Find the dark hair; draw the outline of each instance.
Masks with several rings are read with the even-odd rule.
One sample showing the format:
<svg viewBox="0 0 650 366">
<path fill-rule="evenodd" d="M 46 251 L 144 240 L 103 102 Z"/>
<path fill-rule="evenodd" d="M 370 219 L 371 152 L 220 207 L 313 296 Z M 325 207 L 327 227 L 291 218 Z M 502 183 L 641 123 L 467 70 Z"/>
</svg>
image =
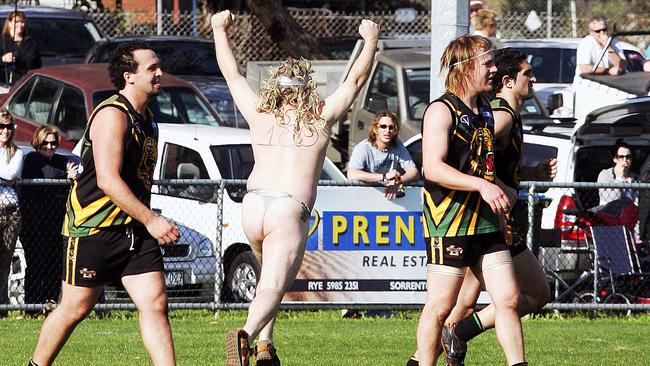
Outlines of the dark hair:
<svg viewBox="0 0 650 366">
<path fill-rule="evenodd" d="M 138 65 L 134 58 L 134 50 L 146 50 L 151 48 L 147 42 L 137 40 L 131 42 L 120 44 L 115 50 L 110 60 L 109 67 L 109 75 L 113 86 L 119 90 L 124 89 L 126 82 L 123 75 L 126 72 L 136 73 Z"/>
<path fill-rule="evenodd" d="M 615 143 L 611 151 L 611 153 L 613 158 L 617 156 L 615 155 L 618 155 L 618 151 L 621 147 L 629 149 L 631 152 L 632 150 L 632 149 L 630 145 L 622 138 L 619 138 Z"/>
<path fill-rule="evenodd" d="M 519 50 L 512 48 L 503 48 L 495 51 L 495 63 L 497 70 L 493 78 L 493 93 L 497 93 L 501 91 L 503 87 L 503 77 L 507 75 L 512 79 L 516 80 L 517 73 L 521 72 L 521 63 L 527 60 L 527 54 Z"/>
</svg>

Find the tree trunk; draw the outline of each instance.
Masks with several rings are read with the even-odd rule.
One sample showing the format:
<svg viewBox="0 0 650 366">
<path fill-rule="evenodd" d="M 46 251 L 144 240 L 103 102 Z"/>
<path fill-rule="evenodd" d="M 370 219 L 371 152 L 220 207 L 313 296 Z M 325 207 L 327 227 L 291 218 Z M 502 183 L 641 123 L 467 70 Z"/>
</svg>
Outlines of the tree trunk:
<svg viewBox="0 0 650 366">
<path fill-rule="evenodd" d="M 280 48 L 290 56 L 294 58 L 298 58 L 303 57 L 309 59 L 326 59 L 327 57 L 320 48 L 317 40 L 297 23 L 283 6 L 281 0 L 246 0 L 246 4 L 261 22 L 273 41 L 278 44 Z"/>
</svg>

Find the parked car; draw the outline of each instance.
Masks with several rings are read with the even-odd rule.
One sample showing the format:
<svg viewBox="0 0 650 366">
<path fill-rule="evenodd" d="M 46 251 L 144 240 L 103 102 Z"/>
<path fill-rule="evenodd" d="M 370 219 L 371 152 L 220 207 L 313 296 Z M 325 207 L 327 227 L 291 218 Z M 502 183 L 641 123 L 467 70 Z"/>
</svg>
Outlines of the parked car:
<svg viewBox="0 0 650 366">
<path fill-rule="evenodd" d="M 70 64 L 32 70 L 8 91 L 0 103 L 11 112 L 17 125 L 16 141 L 29 142 L 34 132 L 40 125 L 49 124 L 57 126 L 62 132 L 61 148 L 71 150 L 82 135 L 88 119 L 94 107 L 114 93 L 115 89 L 110 82 L 106 64 Z M 162 85 L 161 93 L 149 104 L 158 122 L 203 124 L 216 126 L 224 124 L 218 114 L 197 88 L 186 81 L 168 74 L 164 73 L 161 81 Z"/>
<path fill-rule="evenodd" d="M 557 38 L 553 39 L 511 39 L 502 41 L 503 46 L 515 48 L 527 53 L 537 81 L 533 86 L 542 102 L 546 105 L 548 97 L 556 92 L 569 86 L 573 83 L 576 67 L 576 54 L 580 38 Z M 625 42 L 618 42 L 627 60 L 629 71 L 642 71 L 644 59 L 637 47 Z"/>
<path fill-rule="evenodd" d="M 212 40 L 193 37 L 175 36 L 163 36 L 152 35 L 148 36 L 105 38 L 96 43 L 88 52 L 85 57 L 84 63 L 105 63 L 109 61 L 116 47 L 120 44 L 136 40 L 146 41 L 157 54 L 160 60 L 163 71 L 177 76 L 195 85 L 208 99 L 228 126 L 235 127 L 246 127 L 247 123 L 237 109 L 221 72 L 216 61 L 214 44 Z"/>
<path fill-rule="evenodd" d="M 43 6 L 19 6 L 18 10 L 24 12 L 27 18 L 27 28 L 29 33 L 38 41 L 43 67 L 48 66 L 71 63 L 80 63 L 88 51 L 104 34 L 88 14 L 79 11 Z M 10 12 L 15 10 L 14 5 L 0 5 L 0 17 L 4 20 Z"/>
</svg>

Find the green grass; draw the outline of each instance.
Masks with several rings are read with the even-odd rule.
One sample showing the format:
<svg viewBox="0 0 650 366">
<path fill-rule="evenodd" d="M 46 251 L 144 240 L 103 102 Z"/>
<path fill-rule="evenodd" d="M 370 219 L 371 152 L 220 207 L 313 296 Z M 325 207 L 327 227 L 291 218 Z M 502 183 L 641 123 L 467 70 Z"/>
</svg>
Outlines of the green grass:
<svg viewBox="0 0 650 366">
<path fill-rule="evenodd" d="M 415 346 L 415 332 L 418 312 L 397 313 L 392 319 L 376 318 L 355 320 L 341 319 L 337 311 L 295 312 L 281 312 L 274 339 L 284 366 L 366 365 L 403 366 Z M 532 365 L 611 365 L 640 364 L 650 359 L 650 349 L 647 345 L 647 336 L 650 332 L 650 315 L 645 315 L 634 318 L 559 318 L 549 315 L 524 320 L 527 356 Z M 151 364 L 139 338 L 137 316 L 129 312 L 114 312 L 112 316 L 104 319 L 90 318 L 80 324 L 57 359 L 57 365 L 146 365 Z M 221 312 L 217 318 L 205 311 L 173 311 L 171 317 L 179 365 L 223 365 L 225 357 L 223 339 L 226 331 L 243 324 L 245 313 L 240 311 Z M 0 320 L 0 365 L 26 365 L 36 342 L 42 319 L 21 318 L 13 312 L 10 317 Z M 505 365 L 494 331 L 490 331 L 472 341 L 466 362 L 472 365 Z"/>
</svg>

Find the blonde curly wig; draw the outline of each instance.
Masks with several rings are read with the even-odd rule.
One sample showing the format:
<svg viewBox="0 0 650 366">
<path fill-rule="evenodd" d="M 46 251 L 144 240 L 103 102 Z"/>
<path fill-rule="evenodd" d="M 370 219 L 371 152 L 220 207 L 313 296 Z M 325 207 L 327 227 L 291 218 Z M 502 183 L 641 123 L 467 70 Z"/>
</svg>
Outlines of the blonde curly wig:
<svg viewBox="0 0 650 366">
<path fill-rule="evenodd" d="M 269 67 L 269 77 L 260 90 L 260 103 L 257 108 L 257 112 L 273 114 L 276 118 L 277 123 L 281 126 L 289 125 L 290 121 L 285 115 L 282 109 L 286 104 L 294 107 L 297 115 L 293 133 L 293 141 L 297 146 L 301 146 L 303 142 L 301 133 L 304 129 L 311 137 L 324 129 L 326 122 L 321 116 L 322 106 L 321 100 L 315 91 L 317 86 L 309 75 L 313 73 L 310 62 L 303 58 L 299 60 L 289 58 L 281 63 L 277 68 Z M 293 85 L 287 85 L 277 79 L 285 80 L 291 79 Z"/>
</svg>

